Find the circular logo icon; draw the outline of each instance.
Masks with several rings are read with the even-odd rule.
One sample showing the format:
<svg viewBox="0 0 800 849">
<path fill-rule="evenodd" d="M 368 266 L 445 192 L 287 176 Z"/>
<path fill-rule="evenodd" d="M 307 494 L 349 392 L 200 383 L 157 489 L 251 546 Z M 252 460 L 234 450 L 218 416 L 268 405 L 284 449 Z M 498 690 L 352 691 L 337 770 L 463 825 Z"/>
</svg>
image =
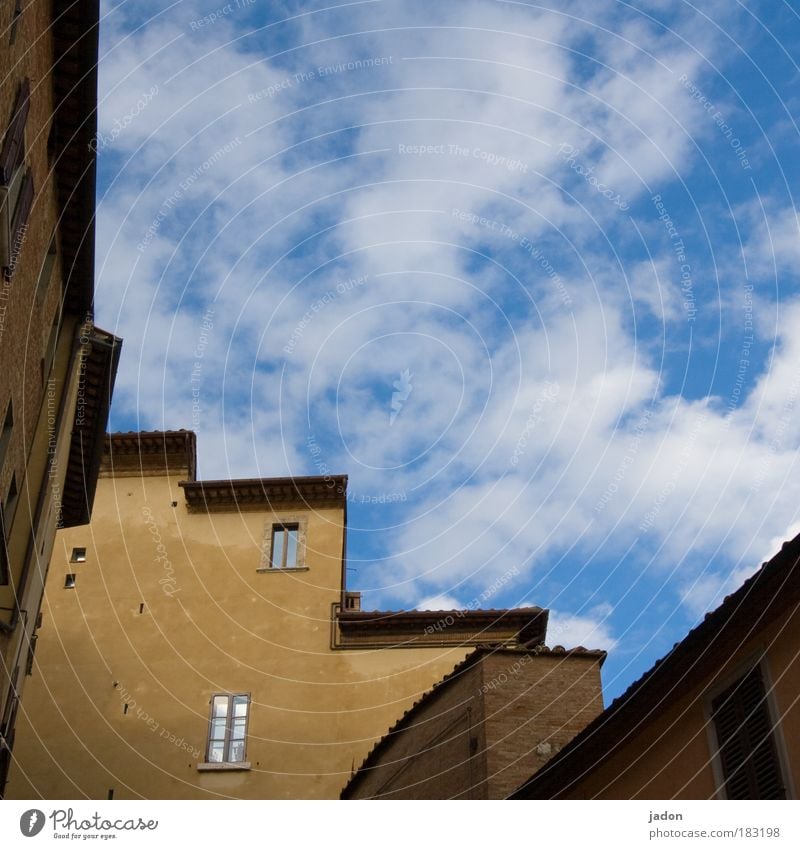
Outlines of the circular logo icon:
<svg viewBox="0 0 800 849">
<path fill-rule="evenodd" d="M 20 829 L 23 835 L 30 837 L 38 835 L 45 825 L 45 815 L 41 810 L 35 809 L 30 809 L 22 814 L 20 818 Z"/>
</svg>

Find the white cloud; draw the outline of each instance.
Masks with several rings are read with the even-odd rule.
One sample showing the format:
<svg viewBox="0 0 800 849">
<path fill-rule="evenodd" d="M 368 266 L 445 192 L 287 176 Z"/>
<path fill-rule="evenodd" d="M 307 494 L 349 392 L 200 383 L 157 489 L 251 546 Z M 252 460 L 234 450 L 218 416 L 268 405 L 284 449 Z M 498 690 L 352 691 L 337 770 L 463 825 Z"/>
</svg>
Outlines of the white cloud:
<svg viewBox="0 0 800 849">
<path fill-rule="evenodd" d="M 463 605 L 458 599 L 451 595 L 443 594 L 426 597 L 421 600 L 415 605 L 415 609 L 426 611 L 453 610 L 460 610 L 464 609 Z"/>
<path fill-rule="evenodd" d="M 549 614 L 547 641 L 549 646 L 561 645 L 567 648 L 574 648 L 580 646 L 590 649 L 600 649 L 611 652 L 619 642 L 612 634 L 610 626 L 607 620 L 611 612 L 608 608 L 601 608 L 590 611 L 587 615 L 577 615 L 551 610 Z"/>
<path fill-rule="evenodd" d="M 561 8 L 548 12 L 502 4 L 426 8 L 424 29 L 402 3 L 309 14 L 295 22 L 305 47 L 281 55 L 289 42 L 258 41 L 234 16 L 190 36 L 189 21 L 205 13 L 195 3 L 159 17 L 129 35 L 111 12 L 104 37 L 100 130 L 111 139 L 100 152 L 114 181 L 98 212 L 98 321 L 127 339 L 114 400 L 117 414 L 138 415 L 141 428 L 192 426 L 200 432 L 200 466 L 207 477 L 349 472 L 353 491 L 383 499 L 373 529 L 385 556 L 372 573 L 388 599 L 406 604 L 478 595 L 514 562 L 521 575 L 508 591 L 522 596 L 555 556 L 574 545 L 584 552 L 640 540 L 625 570 L 651 569 L 661 582 L 677 563 L 690 610 L 713 597 L 713 580 L 686 552 L 718 551 L 743 562 L 796 520 L 797 369 L 800 308 L 782 299 L 778 328 L 757 317 L 753 326 L 761 344 L 777 343 L 771 362 L 749 366 L 741 386 L 721 384 L 682 398 L 663 362 L 682 347 L 685 315 L 673 249 L 648 199 L 654 191 L 689 175 L 696 139 L 718 131 L 679 82 L 680 73 L 700 82 L 719 47 L 709 26 L 697 34 L 698 54 L 664 30 L 617 20 L 614 6 L 598 3 L 595 22 L 581 23 Z M 789 268 L 796 257 L 797 218 L 775 200 L 763 225 L 755 208 L 736 213 L 753 224 L 745 248 L 753 269 Z M 632 208 L 644 200 L 641 229 L 558 152 L 564 143 Z M 414 386 L 394 421 L 389 420 L 393 383 L 408 368 Z M 392 60 L 321 76 L 317 68 L 371 56 Z M 191 374 L 201 361 L 201 413 L 194 422 Z M 213 323 L 201 358 L 196 354 L 204 313 L 213 306 Z M 593 618 L 563 615 L 567 634 L 585 633 Z M 592 47 L 598 62 L 580 62 L 574 49 Z M 385 509 L 386 495 L 403 493 L 402 508 Z M 607 647 L 611 634 L 598 619 L 598 641 Z M 659 325 L 640 336 L 642 317 Z M 337 285 L 364 279 L 340 293 Z"/>
</svg>

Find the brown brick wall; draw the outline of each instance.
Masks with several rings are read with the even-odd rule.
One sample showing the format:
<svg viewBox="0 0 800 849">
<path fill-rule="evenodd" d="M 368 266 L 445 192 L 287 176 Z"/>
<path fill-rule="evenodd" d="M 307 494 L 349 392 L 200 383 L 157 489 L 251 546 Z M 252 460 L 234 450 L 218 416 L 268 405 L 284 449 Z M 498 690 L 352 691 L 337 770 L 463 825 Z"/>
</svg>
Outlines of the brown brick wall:
<svg viewBox="0 0 800 849">
<path fill-rule="evenodd" d="M 707 799 L 716 797 L 717 789 L 712 760 L 712 739 L 708 726 L 708 704 L 711 697 L 759 657 L 765 656 L 764 668 L 772 687 L 772 703 L 782 728 L 778 732 L 778 745 L 785 755 L 791 794 L 796 793 L 800 776 L 800 722 L 797 700 L 800 684 L 800 612 L 794 611 L 782 617 L 727 659 L 720 658 L 720 667 L 716 674 L 674 705 L 649 717 L 642 717 L 642 729 L 624 748 L 589 773 L 565 798 L 652 799 Z"/>
<path fill-rule="evenodd" d="M 50 506 L 37 516 L 40 497 L 48 483 L 45 459 L 50 456 L 50 433 L 56 436 L 54 457 L 60 457 L 63 470 L 69 433 L 59 416 L 66 403 L 74 408 L 75 396 L 67 397 L 68 370 L 75 316 L 65 317 L 58 343 L 57 380 L 47 388 L 43 366 L 62 295 L 61 244 L 56 243 L 57 255 L 46 287 L 37 285 L 58 221 L 57 186 L 47 150 L 53 107 L 53 41 L 50 30 L 52 7 L 50 0 L 34 0 L 23 4 L 12 44 L 11 25 L 15 3 L 0 3 L 0 136 L 5 137 L 22 80 L 28 79 L 30 88 L 29 108 L 24 131 L 26 169 L 31 168 L 34 194 L 15 268 L 10 279 L 0 270 L 0 426 L 4 425 L 9 404 L 13 404 L 13 429 L 0 469 L 0 502 L 7 502 L 12 478 L 16 478 L 17 507 L 7 526 L 9 573 L 0 588 L 0 617 L 5 625 L 14 624 L 13 630 L 0 629 L 0 718 L 7 739 L 14 741 L 14 706 L 26 683 L 25 664 L 41 598 L 42 578 L 33 570 L 26 572 L 30 559 L 28 542 L 35 537 L 39 555 L 47 560 L 55 533 L 54 492 L 48 492 Z M 7 757 L 0 755 L 0 793 L 4 791 Z"/>
<path fill-rule="evenodd" d="M 482 676 L 478 665 L 464 671 L 434 693 L 414 716 L 409 726 L 393 737 L 373 769 L 366 770 L 353 798 L 437 799 L 464 798 L 476 799 L 486 798 L 485 745 L 481 690 Z"/>
<path fill-rule="evenodd" d="M 5 3 L 1 5 L 0 30 L 3 34 L 0 50 L 0 133 L 4 134 L 8 125 L 20 81 L 27 76 L 31 85 L 31 104 L 25 131 L 27 164 L 32 168 L 35 194 L 18 265 L 11 280 L 0 280 L 0 306 L 2 326 L 0 333 L 0 417 L 4 417 L 9 400 L 13 400 L 14 430 L 6 461 L 0 472 L 0 498 L 5 498 L 13 472 L 21 489 L 19 509 L 28 508 L 25 488 L 21 486 L 26 462 L 44 395 L 41 363 L 59 303 L 61 270 L 57 259 L 48 291 L 37 301 L 36 292 L 39 275 L 57 220 L 55 181 L 48 160 L 47 143 L 53 104 L 51 79 L 52 41 L 49 32 L 51 2 L 45 0 L 25 4 L 19 19 L 15 44 L 9 45 L 9 29 L 14 3 Z M 35 506 L 37 492 L 30 493 L 31 509 Z"/>
<path fill-rule="evenodd" d="M 536 655 L 496 653 L 485 657 L 482 665 L 484 678 L 488 774 L 489 798 L 504 799 L 527 778 L 562 748 L 597 715 L 603 710 L 599 658 L 585 655 Z"/>
<path fill-rule="evenodd" d="M 354 788 L 353 798 L 447 799 L 452 798 L 505 798 L 601 711 L 600 656 L 582 654 L 552 655 L 513 650 L 484 653 L 470 668 L 434 691 L 415 713 L 410 724 L 393 737 Z M 470 736 L 477 739 L 470 759 Z"/>
</svg>

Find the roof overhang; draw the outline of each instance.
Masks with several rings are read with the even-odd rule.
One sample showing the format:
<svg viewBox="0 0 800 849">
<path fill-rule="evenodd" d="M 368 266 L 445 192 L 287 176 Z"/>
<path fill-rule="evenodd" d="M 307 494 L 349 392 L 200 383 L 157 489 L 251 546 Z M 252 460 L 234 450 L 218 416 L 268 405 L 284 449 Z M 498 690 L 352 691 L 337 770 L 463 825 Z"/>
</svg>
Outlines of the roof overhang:
<svg viewBox="0 0 800 849">
<path fill-rule="evenodd" d="M 533 647 L 545 642 L 548 617 L 548 611 L 538 607 L 510 609 L 486 610 L 398 611 L 394 612 L 366 611 L 340 611 L 337 616 L 338 638 L 334 642 L 335 647 L 342 648 L 392 647 L 405 648 L 420 646 L 468 646 L 489 643 L 511 643 Z"/>
<path fill-rule="evenodd" d="M 78 353 L 79 359 L 78 394 L 61 505 L 60 526 L 66 528 L 88 523 L 90 519 L 103 452 L 105 433 L 122 344 L 122 339 L 93 326 L 90 331 L 82 330 L 81 346 Z"/>
<path fill-rule="evenodd" d="M 223 480 L 181 482 L 189 512 L 199 512 L 271 508 L 293 506 L 308 508 L 317 508 L 329 506 L 344 507 L 346 503 L 347 476 L 326 476 L 319 476 Z"/>
<path fill-rule="evenodd" d="M 193 481 L 196 476 L 196 437 L 194 431 L 184 430 L 167 431 L 115 433 L 106 436 L 104 443 L 105 448 L 100 469 L 100 475 L 106 477 L 138 477 L 172 475 Z"/>
</svg>

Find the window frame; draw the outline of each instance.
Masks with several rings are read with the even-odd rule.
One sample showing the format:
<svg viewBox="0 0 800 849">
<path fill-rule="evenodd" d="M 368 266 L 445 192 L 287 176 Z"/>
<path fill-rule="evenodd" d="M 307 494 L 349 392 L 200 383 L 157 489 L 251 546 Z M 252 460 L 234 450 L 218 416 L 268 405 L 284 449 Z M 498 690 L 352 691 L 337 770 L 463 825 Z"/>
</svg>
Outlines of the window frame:
<svg viewBox="0 0 800 849">
<path fill-rule="evenodd" d="M 728 690 L 739 684 L 755 670 L 759 671 L 765 694 L 762 704 L 766 711 L 777 764 L 783 784 L 786 799 L 796 799 L 791 771 L 782 731 L 782 727 L 774 699 L 774 685 L 763 652 L 751 656 L 745 661 L 738 664 L 733 671 L 721 678 L 716 680 L 706 693 L 704 700 L 704 710 L 709 748 L 711 753 L 711 766 L 718 799 L 729 800 L 727 789 L 728 776 L 725 771 L 722 759 L 722 752 L 713 703 Z"/>
<path fill-rule="evenodd" d="M 6 459 L 12 438 L 14 425 L 13 400 L 9 399 L 6 408 L 2 426 L 2 430 L 0 430 L 0 471 L 4 468 Z"/>
<path fill-rule="evenodd" d="M 16 270 L 25 239 L 29 217 L 35 197 L 35 189 L 31 167 L 27 167 L 27 155 L 25 139 L 25 132 L 31 99 L 30 79 L 25 78 L 19 84 L 11 118 L 4 134 L 0 157 L 0 263 L 3 268 L 3 275 L 6 280 L 11 280 Z"/>
<path fill-rule="evenodd" d="M 36 301 L 37 305 L 41 305 L 45 301 L 45 296 L 49 289 L 52 279 L 56 261 L 58 255 L 56 233 L 54 232 L 51 237 L 48 247 L 48 250 L 43 259 L 41 264 L 36 286 Z"/>
<path fill-rule="evenodd" d="M 270 568 L 284 570 L 297 568 L 299 563 L 299 523 L 277 523 L 272 525 L 271 536 L 271 557 Z M 275 563 L 276 547 L 276 541 L 280 537 L 280 564 Z M 294 559 L 289 563 L 289 552 L 293 535 Z"/>
<path fill-rule="evenodd" d="M 251 701 L 251 694 L 244 692 L 221 692 L 212 694 L 210 701 L 209 718 L 205 754 L 205 765 L 210 768 L 249 768 L 250 764 L 247 760 L 247 741 L 249 729 Z M 231 760 L 232 746 L 239 741 L 233 738 L 233 725 L 236 718 L 234 712 L 235 700 L 245 698 L 244 730 L 242 738 L 242 748 L 241 759 Z M 214 732 L 215 712 L 215 704 L 218 699 L 227 699 L 225 729 L 223 738 L 211 737 Z M 212 745 L 220 742 L 223 746 L 223 755 L 222 760 L 211 760 Z"/>
<path fill-rule="evenodd" d="M 19 84 L 10 119 L 3 137 L 2 147 L 0 147 L 0 185 L 6 187 L 10 186 L 17 171 L 24 165 L 26 157 L 25 128 L 30 108 L 31 91 L 29 78 L 23 78 Z"/>
<path fill-rule="evenodd" d="M 307 547 L 306 543 L 307 531 L 307 517 L 294 514 L 284 514 L 268 519 L 265 523 L 260 563 L 256 571 L 261 572 L 283 573 L 309 570 L 306 560 Z M 297 530 L 295 566 L 272 565 L 275 546 L 275 532 L 286 529 Z M 284 562 L 288 547 L 284 545 L 282 555 L 282 562 Z"/>
<path fill-rule="evenodd" d="M 10 577 L 10 558 L 8 552 L 8 547 L 9 535 L 6 528 L 5 503 L 0 502 L 0 586 L 8 586 Z"/>
</svg>

